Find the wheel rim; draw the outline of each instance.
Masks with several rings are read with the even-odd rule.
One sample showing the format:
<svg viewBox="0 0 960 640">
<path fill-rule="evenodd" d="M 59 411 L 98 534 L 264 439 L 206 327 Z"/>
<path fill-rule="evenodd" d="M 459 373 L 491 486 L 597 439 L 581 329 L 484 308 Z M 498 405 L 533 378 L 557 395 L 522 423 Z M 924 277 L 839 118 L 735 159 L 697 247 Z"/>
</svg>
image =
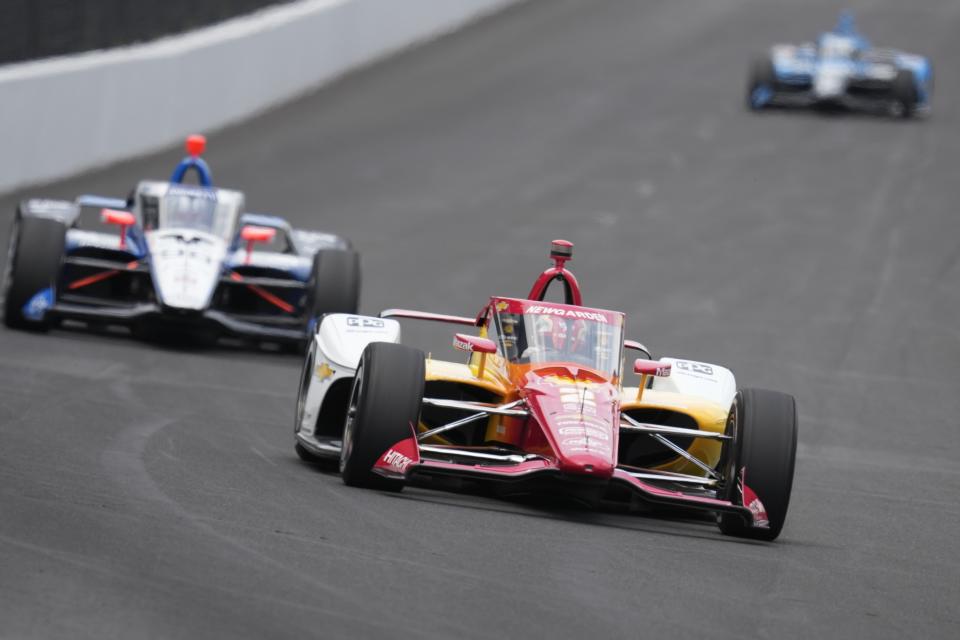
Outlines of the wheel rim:
<svg viewBox="0 0 960 640">
<path fill-rule="evenodd" d="M 728 500 L 733 500 L 737 484 L 737 469 L 738 463 L 737 456 L 739 441 L 739 402 L 740 396 L 738 392 L 735 398 L 728 417 L 726 432 L 731 438 L 727 442 L 725 454 L 722 458 L 721 470 L 723 485 L 723 493 Z"/>
<path fill-rule="evenodd" d="M 348 406 L 342 441 L 340 461 L 340 471 L 343 472 L 352 453 L 355 426 L 358 409 L 359 400 L 361 393 L 363 382 L 363 368 L 362 361 L 357 370 L 354 381 Z"/>
</svg>

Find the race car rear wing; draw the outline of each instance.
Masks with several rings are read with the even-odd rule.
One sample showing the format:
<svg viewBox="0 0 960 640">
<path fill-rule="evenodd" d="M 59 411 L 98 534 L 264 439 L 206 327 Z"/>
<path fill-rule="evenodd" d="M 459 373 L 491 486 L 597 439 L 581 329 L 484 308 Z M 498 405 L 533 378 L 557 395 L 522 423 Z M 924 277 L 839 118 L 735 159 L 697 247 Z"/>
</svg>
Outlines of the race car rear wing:
<svg viewBox="0 0 960 640">
<path fill-rule="evenodd" d="M 412 310 L 398 309 L 388 309 L 380 312 L 379 317 L 384 318 L 402 318 L 441 322 L 472 326 L 477 325 L 476 319 L 465 317 Z"/>
<path fill-rule="evenodd" d="M 110 197 L 88 194 L 78 196 L 75 202 L 77 206 L 98 208 L 117 209 L 124 210 L 128 208 L 129 204 L 127 200 L 120 198 Z"/>
</svg>

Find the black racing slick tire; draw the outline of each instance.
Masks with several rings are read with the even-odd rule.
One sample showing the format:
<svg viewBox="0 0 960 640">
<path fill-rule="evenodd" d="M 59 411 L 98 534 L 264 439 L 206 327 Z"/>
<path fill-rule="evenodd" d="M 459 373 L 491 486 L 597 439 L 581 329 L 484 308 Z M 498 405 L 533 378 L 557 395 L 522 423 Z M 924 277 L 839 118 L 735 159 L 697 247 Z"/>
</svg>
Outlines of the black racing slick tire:
<svg viewBox="0 0 960 640">
<path fill-rule="evenodd" d="M 353 250 L 333 249 L 321 249 L 314 256 L 312 274 L 309 287 L 308 309 L 312 319 L 317 319 L 328 313 L 356 313 L 358 308 L 361 280 L 359 254 Z"/>
<path fill-rule="evenodd" d="M 48 288 L 56 290 L 63 260 L 67 227 L 61 220 L 47 218 L 21 217 L 18 212 L 11 229 L 6 268 L 3 278 L 4 312 L 4 324 L 10 328 L 44 331 L 49 328 L 49 319 L 35 320 L 24 316 L 23 309 L 36 294 Z"/>
<path fill-rule="evenodd" d="M 758 56 L 751 64 L 748 79 L 746 97 L 746 105 L 749 110 L 756 111 L 763 109 L 769 103 L 769 98 L 765 100 L 759 100 L 758 91 L 767 90 L 771 97 L 776 93 L 777 79 L 772 60 L 767 56 Z"/>
<path fill-rule="evenodd" d="M 747 486 L 756 494 L 766 511 L 770 528 L 753 528 L 736 514 L 720 514 L 718 522 L 720 529 L 726 535 L 770 541 L 778 537 L 784 525 L 791 494 L 795 463 L 797 438 L 797 415 L 795 399 L 791 396 L 780 392 L 757 389 L 742 389 L 737 393 L 728 424 L 728 434 L 734 437 L 725 447 L 731 450 L 721 458 L 723 477 L 722 497 L 742 505 L 744 500 L 740 477 L 745 478 Z"/>
<path fill-rule="evenodd" d="M 403 480 L 385 478 L 371 471 L 375 463 L 394 444 L 412 436 L 419 421 L 424 390 L 425 360 L 423 351 L 403 345 L 391 343 L 371 343 L 364 350 L 356 373 L 346 416 L 340 462 L 340 471 L 345 485 L 399 491 L 403 486 Z"/>
<path fill-rule="evenodd" d="M 916 112 L 919 97 L 917 93 L 916 81 L 913 72 L 907 69 L 900 69 L 893 81 L 892 91 L 895 108 L 893 109 L 896 116 L 903 118 L 911 118 Z"/>
</svg>

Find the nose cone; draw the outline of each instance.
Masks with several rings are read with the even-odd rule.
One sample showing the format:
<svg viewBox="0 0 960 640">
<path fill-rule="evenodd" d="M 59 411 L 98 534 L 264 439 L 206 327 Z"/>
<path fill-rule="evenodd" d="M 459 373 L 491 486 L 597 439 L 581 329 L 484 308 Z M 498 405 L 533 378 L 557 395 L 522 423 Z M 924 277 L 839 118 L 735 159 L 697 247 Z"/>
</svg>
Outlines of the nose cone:
<svg viewBox="0 0 960 640">
<path fill-rule="evenodd" d="M 817 98 L 822 99 L 827 99 L 840 97 L 846 90 L 849 75 L 848 64 L 838 61 L 822 62 L 814 77 L 813 90 Z"/>
<path fill-rule="evenodd" d="M 586 452 L 560 456 L 559 467 L 563 472 L 575 475 L 581 475 L 607 479 L 613 476 L 615 463 L 606 452 L 601 451 L 596 453 Z"/>
<path fill-rule="evenodd" d="M 183 310 L 201 310 L 207 307 L 220 278 L 222 264 L 226 251 L 226 243 L 218 238 L 189 231 L 168 230 L 154 233 L 147 239 L 150 247 L 154 284 L 159 297 L 165 307 Z"/>
<path fill-rule="evenodd" d="M 559 468 L 565 473 L 602 478 L 612 477 L 616 464 L 618 423 L 615 419 L 618 410 L 617 399 L 613 385 L 561 377 L 548 377 L 536 380 L 526 386 L 526 399 L 530 409 L 556 454 Z"/>
</svg>

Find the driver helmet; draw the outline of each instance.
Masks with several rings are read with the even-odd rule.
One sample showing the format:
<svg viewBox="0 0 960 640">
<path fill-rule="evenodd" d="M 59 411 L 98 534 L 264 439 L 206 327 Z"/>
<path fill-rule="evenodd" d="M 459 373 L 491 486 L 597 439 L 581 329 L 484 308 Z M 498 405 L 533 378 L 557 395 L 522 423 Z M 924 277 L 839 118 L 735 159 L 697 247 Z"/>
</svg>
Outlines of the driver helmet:
<svg viewBox="0 0 960 640">
<path fill-rule="evenodd" d="M 570 353 L 578 353 L 586 343 L 587 329 L 586 322 L 581 319 L 573 320 L 552 316 L 540 316 L 537 321 L 537 329 L 540 336 L 540 343 L 550 349 Z"/>
</svg>

